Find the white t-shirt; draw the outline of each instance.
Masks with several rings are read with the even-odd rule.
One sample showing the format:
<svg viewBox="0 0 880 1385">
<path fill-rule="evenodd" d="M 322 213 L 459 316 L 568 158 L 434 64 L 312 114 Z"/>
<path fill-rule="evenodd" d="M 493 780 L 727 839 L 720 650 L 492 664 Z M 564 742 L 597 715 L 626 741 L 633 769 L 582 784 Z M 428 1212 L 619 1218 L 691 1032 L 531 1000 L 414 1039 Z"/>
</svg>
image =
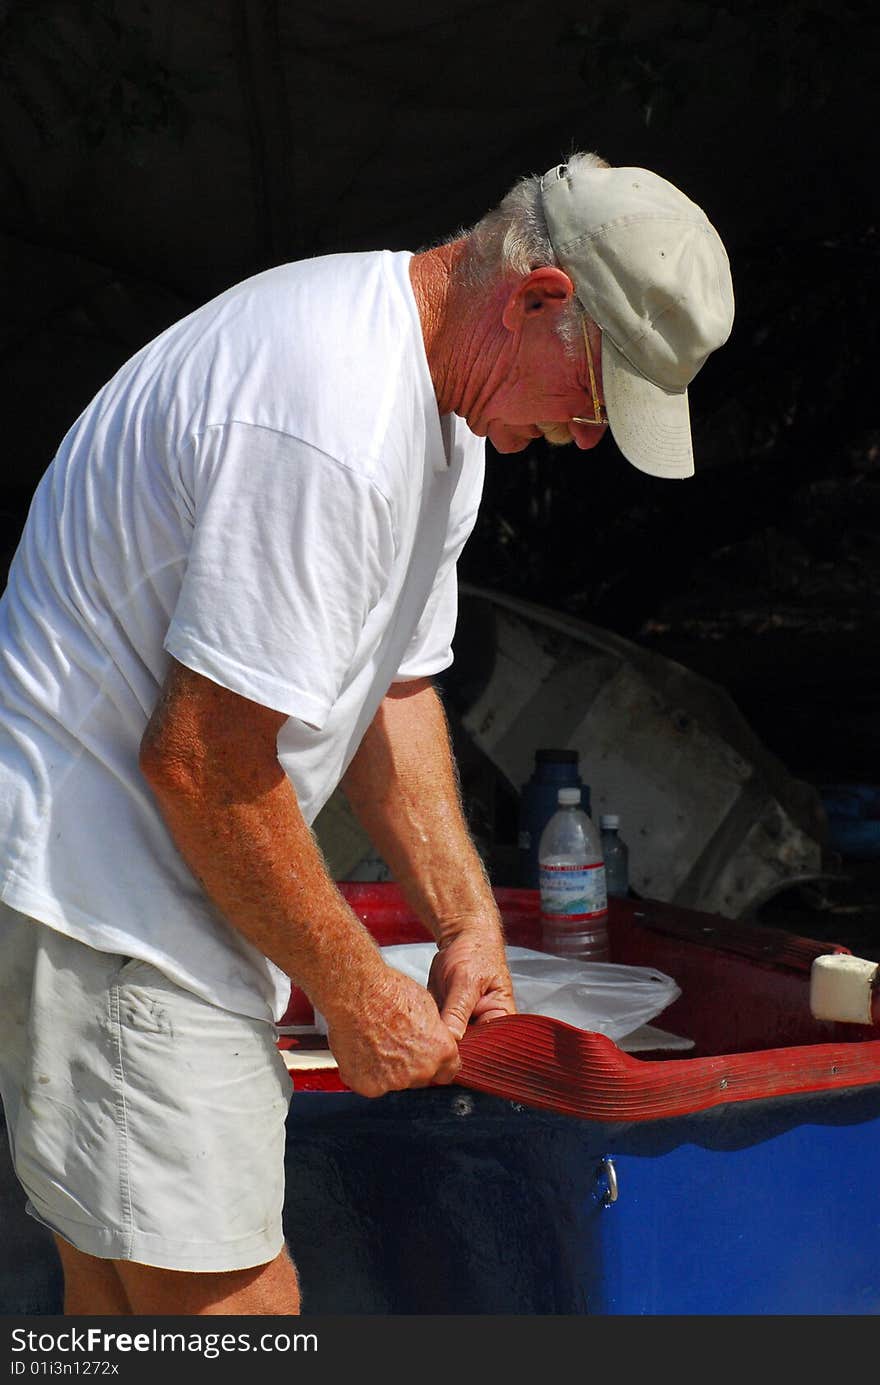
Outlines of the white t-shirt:
<svg viewBox="0 0 880 1385">
<path fill-rule="evenodd" d="M 272 269 L 234 287 L 163 333 L 122 367 L 72 427 L 36 492 L 0 607 L 0 894 L 8 904 L 94 947 L 149 961 L 187 988 L 226 1008 L 277 1021 L 289 1001 L 289 980 L 209 904 L 172 842 L 138 767 L 138 746 L 172 656 L 227 688 L 286 714 L 277 748 L 307 821 L 312 822 L 340 780 L 390 683 L 436 673 L 449 665 L 457 607 L 456 560 L 475 522 L 483 481 L 484 445 L 457 416 L 439 417 L 410 281 L 408 252 L 325 256 Z"/>
</svg>

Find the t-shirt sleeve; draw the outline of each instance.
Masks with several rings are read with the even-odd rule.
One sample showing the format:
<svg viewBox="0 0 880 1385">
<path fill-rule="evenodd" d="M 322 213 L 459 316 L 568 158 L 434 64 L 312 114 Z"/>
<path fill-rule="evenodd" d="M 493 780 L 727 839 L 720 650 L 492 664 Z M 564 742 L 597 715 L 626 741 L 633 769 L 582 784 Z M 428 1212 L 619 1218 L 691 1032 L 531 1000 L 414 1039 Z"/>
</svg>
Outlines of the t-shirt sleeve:
<svg viewBox="0 0 880 1385">
<path fill-rule="evenodd" d="M 180 662 L 235 692 L 321 730 L 354 659 L 363 626 L 385 588 L 395 546 L 388 503 L 368 479 L 294 437 L 248 424 L 232 423 L 207 430 L 198 438 L 193 475 L 194 528 L 182 585 L 165 641 L 165 649 Z"/>
<path fill-rule="evenodd" d="M 453 661 L 452 642 L 457 621 L 458 597 L 457 568 L 454 562 L 450 567 L 445 567 L 442 576 L 438 575 L 416 631 L 394 678 L 396 683 L 432 676 L 448 667 Z"/>
<path fill-rule="evenodd" d="M 452 644 L 458 616 L 458 560 L 476 522 L 484 479 L 484 446 L 481 439 L 469 437 L 458 461 L 459 473 L 450 512 L 450 519 L 442 558 L 433 584 L 416 629 L 393 681 L 402 682 L 432 676 L 450 666 L 453 661 Z"/>
</svg>

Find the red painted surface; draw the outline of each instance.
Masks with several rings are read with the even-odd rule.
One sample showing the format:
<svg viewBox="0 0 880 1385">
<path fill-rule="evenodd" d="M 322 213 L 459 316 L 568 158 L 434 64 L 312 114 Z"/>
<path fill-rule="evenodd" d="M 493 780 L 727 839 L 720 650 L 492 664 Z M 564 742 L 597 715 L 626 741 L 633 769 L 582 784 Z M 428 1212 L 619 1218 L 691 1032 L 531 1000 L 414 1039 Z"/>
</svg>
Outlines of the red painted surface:
<svg viewBox="0 0 880 1385">
<path fill-rule="evenodd" d="M 603 1121 L 638 1121 L 678 1115 L 723 1103 L 880 1083 L 880 1033 L 872 1027 L 815 1021 L 809 1009 L 810 969 L 816 955 L 849 952 L 849 948 L 656 902 L 609 899 L 610 952 L 614 962 L 657 968 L 676 979 L 683 995 L 656 1020 L 663 1028 L 695 1040 L 695 1049 L 644 1058 L 625 1054 L 608 1038 L 546 1017 L 521 1015 L 472 1028 L 462 1043 L 459 1084 L 565 1114 Z M 342 882 L 339 888 L 380 945 L 426 940 L 426 935 L 394 884 Z M 541 946 L 537 891 L 499 887 L 495 891 L 509 943 L 534 948 Z M 297 1090 L 345 1091 L 334 1070 L 304 1070 L 293 1075 Z M 314 1018 L 308 999 L 294 987 L 284 1023 L 307 1024 Z M 286 1035 L 279 1046 L 299 1049 L 315 1040 Z"/>
<path fill-rule="evenodd" d="M 816 1044 L 713 1057 L 652 1061 L 625 1054 L 609 1039 L 544 1016 L 517 1015 L 472 1029 L 460 1046 L 462 1065 L 456 1080 L 461 1085 L 553 1111 L 597 1121 L 641 1121 L 683 1115 L 725 1103 L 839 1089 L 880 1083 L 880 1040 L 842 1044 Z"/>
</svg>

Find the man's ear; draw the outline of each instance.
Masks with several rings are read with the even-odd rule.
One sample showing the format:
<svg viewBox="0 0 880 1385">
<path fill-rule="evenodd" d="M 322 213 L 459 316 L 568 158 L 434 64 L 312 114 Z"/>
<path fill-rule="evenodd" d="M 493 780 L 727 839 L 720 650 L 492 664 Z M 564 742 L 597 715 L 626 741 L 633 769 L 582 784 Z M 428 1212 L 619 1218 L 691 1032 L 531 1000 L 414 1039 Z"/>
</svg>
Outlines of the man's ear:
<svg viewBox="0 0 880 1385">
<path fill-rule="evenodd" d="M 507 331 L 513 331 L 522 326 L 525 321 L 541 314 L 557 315 L 567 306 L 574 294 L 573 282 L 565 272 L 555 266 L 542 266 L 530 272 L 519 281 L 511 292 L 502 313 L 502 321 Z"/>
</svg>

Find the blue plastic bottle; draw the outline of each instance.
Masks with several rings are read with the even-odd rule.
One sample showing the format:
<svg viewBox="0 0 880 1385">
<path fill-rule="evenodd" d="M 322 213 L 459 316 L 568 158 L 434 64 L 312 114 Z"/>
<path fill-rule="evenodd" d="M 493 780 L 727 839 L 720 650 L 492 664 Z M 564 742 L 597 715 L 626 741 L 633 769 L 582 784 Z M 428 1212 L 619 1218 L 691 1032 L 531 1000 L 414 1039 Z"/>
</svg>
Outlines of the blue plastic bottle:
<svg viewBox="0 0 880 1385">
<path fill-rule="evenodd" d="M 582 782 L 578 768 L 579 752 L 574 749 L 541 748 L 535 751 L 535 763 L 532 776 L 521 788 L 518 843 L 519 847 L 519 882 L 522 887 L 537 889 L 539 884 L 538 867 L 538 850 L 541 834 L 558 807 L 558 790 L 562 787 L 578 787 L 581 792 L 581 808 L 590 815 L 590 788 Z"/>
</svg>

